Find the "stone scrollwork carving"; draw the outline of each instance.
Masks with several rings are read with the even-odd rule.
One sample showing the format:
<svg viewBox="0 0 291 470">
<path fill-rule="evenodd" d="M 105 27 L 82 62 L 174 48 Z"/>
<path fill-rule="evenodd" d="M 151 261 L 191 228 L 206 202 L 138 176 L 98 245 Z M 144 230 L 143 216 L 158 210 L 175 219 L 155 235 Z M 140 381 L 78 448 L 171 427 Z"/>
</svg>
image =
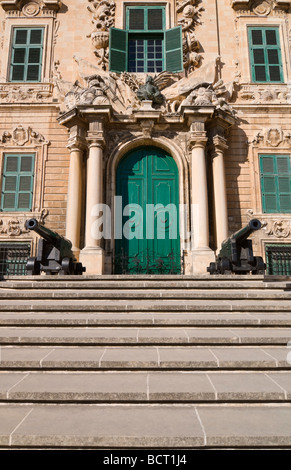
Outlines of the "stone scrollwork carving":
<svg viewBox="0 0 291 470">
<path fill-rule="evenodd" d="M 201 12 L 205 8 L 202 6 L 198 6 L 199 0 L 177 0 L 177 4 L 178 24 L 182 26 L 183 39 L 183 59 L 184 67 L 187 72 L 192 72 L 194 68 L 200 65 L 201 55 L 198 53 L 200 49 L 200 45 L 195 33 L 195 25 L 201 23 L 200 18 Z"/>
<path fill-rule="evenodd" d="M 263 129 L 257 132 L 253 138 L 248 141 L 249 144 L 254 146 L 269 147 L 291 147 L 291 132 L 281 130 L 281 127 L 271 127 L 266 129 Z"/>
<path fill-rule="evenodd" d="M 222 80 L 220 80 L 213 85 L 208 83 L 202 82 L 196 85 L 192 91 L 182 103 L 181 106 L 215 106 L 216 109 L 221 109 L 235 116 L 235 111 L 232 106 L 228 103 L 229 99 L 228 93 L 227 89 Z"/>
<path fill-rule="evenodd" d="M 109 100 L 106 91 L 108 91 L 108 87 L 105 82 L 103 78 L 99 75 L 93 75 L 87 78 L 88 88 L 82 87 L 77 81 L 74 85 L 71 91 L 68 92 L 65 97 L 65 105 L 67 109 L 71 109 L 78 105 L 103 104 L 109 104 Z"/>
<path fill-rule="evenodd" d="M 25 222 L 28 217 L 24 216 L 22 217 L 16 217 L 12 218 L 8 217 L 2 217 L 0 220 L 0 234 L 4 234 L 10 237 L 17 237 L 21 235 L 30 233 L 30 231 L 25 228 Z M 44 220 L 48 215 L 49 213 L 47 209 L 42 209 L 41 212 L 34 215 L 37 220 L 42 224 L 45 224 Z"/>
<path fill-rule="evenodd" d="M 263 220 L 262 223 L 262 228 L 267 235 L 270 236 L 274 236 L 277 238 L 286 238 L 290 236 L 291 232 L 291 222 L 288 220 Z"/>
<path fill-rule="evenodd" d="M 23 102 L 27 103 L 38 102 L 46 102 L 52 99 L 53 91 L 53 85 L 50 83 L 44 83 L 31 85 L 21 84 L 6 84 L 2 83 L 4 84 L 0 84 L 0 99 L 2 103 L 8 103 Z"/>
<path fill-rule="evenodd" d="M 114 26 L 115 16 L 115 2 L 112 0 L 89 0 L 90 4 L 87 8 L 91 12 L 92 16 L 92 22 L 94 25 L 94 29 L 88 37 L 91 37 L 93 45 L 96 50 L 94 52 L 98 59 L 98 65 L 104 70 L 106 70 L 108 65 L 108 57 L 109 35 L 109 27 Z"/>
<path fill-rule="evenodd" d="M 30 127 L 26 128 L 21 125 L 16 126 L 12 132 L 4 131 L 0 137 L 0 142 L 6 146 L 11 145 L 23 146 L 26 144 L 34 144 L 38 145 L 43 144 L 47 144 L 49 143 L 42 134 L 35 131 Z"/>
</svg>

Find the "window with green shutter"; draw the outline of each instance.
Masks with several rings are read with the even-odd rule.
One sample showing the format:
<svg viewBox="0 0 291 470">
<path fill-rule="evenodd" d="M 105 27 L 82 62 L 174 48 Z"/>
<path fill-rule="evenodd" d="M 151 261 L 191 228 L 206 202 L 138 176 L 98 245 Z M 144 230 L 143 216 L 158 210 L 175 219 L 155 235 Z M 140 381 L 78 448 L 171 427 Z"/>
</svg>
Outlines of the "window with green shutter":
<svg viewBox="0 0 291 470">
<path fill-rule="evenodd" d="M 4 157 L 4 161 L 2 177 L 2 184 L 1 207 L 1 211 L 31 211 L 32 207 L 33 186 L 34 178 L 34 154 L 6 154 Z"/>
<path fill-rule="evenodd" d="M 264 213 L 291 213 L 291 170 L 290 155 L 260 155 L 260 175 L 261 181 L 262 203 Z"/>
<path fill-rule="evenodd" d="M 250 53 L 250 60 L 252 80 L 253 82 L 266 83 L 280 83 L 284 81 L 282 63 L 281 52 L 278 28 L 249 27 L 248 29 L 248 33 Z"/>
<path fill-rule="evenodd" d="M 182 44 L 182 30 L 180 26 L 167 30 L 165 28 L 165 7 L 159 6 L 129 6 L 126 10 L 126 30 L 122 30 L 115 28 L 110 28 L 109 60 L 110 66 L 110 70 L 119 73 L 126 71 L 134 73 L 159 73 L 165 70 L 173 72 L 179 72 L 183 70 Z"/>
<path fill-rule="evenodd" d="M 10 60 L 10 82 L 39 82 L 41 79 L 41 75 L 43 51 L 43 38 L 44 28 L 14 28 L 12 46 Z"/>
</svg>

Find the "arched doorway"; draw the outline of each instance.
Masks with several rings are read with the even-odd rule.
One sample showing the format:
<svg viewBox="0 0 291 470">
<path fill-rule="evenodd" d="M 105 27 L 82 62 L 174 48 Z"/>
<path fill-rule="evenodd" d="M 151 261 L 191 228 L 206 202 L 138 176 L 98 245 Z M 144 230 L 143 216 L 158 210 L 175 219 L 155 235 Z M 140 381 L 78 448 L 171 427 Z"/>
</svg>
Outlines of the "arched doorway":
<svg viewBox="0 0 291 470">
<path fill-rule="evenodd" d="M 119 209 L 115 214 L 115 273 L 144 274 L 172 274 L 181 272 L 179 226 L 179 188 L 178 169 L 174 160 L 167 152 L 157 147 L 140 147 L 124 155 L 117 168 L 116 181 L 116 195 L 119 199 Z"/>
</svg>

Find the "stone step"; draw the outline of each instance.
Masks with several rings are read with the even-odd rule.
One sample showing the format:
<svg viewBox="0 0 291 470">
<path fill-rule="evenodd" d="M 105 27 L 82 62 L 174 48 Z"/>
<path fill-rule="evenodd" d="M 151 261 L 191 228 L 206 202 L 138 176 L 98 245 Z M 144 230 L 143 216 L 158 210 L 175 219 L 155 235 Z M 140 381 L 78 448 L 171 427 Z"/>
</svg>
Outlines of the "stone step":
<svg viewBox="0 0 291 470">
<path fill-rule="evenodd" d="M 291 397 L 291 371 L 245 372 L 227 372 L 223 371 L 215 372 L 177 372 L 160 371 L 142 372 L 79 372 L 40 372 L 0 372 L 0 401 L 25 402 L 102 402 L 172 402 L 233 402 L 241 401 L 245 402 L 290 401 Z"/>
<path fill-rule="evenodd" d="M 291 446 L 291 403 L 257 404 L 157 404 L 76 404 L 11 404 L 1 403 L 0 408 L 0 445 L 4 448 L 68 448 L 72 447 L 85 448 L 158 448 L 167 449 L 182 448 L 200 448 L 277 447 Z"/>
<path fill-rule="evenodd" d="M 104 276 L 92 280 L 88 280 L 84 277 L 46 276 L 47 277 L 40 276 L 37 280 L 34 276 L 30 281 L 26 275 L 21 279 L 15 280 L 15 275 L 5 281 L 0 281 L 0 292 L 7 290 L 16 290 L 20 293 L 24 290 L 54 290 L 58 289 L 79 290 L 85 291 L 90 290 L 103 290 L 124 289 L 128 290 L 143 289 L 146 293 L 149 289 L 158 291 L 162 289 L 167 290 L 175 289 L 180 290 L 210 290 L 214 289 L 229 290 L 234 290 L 238 289 L 247 290 L 265 289 L 263 290 L 283 289 L 290 290 L 290 284 L 291 280 L 274 281 L 262 279 L 258 280 L 256 276 L 251 279 L 224 278 L 222 275 L 218 280 L 211 277 L 207 279 L 186 278 L 182 277 L 173 280 L 163 279 L 116 279 L 114 278 L 104 279 Z"/>
<path fill-rule="evenodd" d="M 276 313 L 254 312 L 235 313 L 229 312 L 178 312 L 174 313 L 162 312 L 139 312 L 121 313 L 103 312 L 99 313 L 75 312 L 62 312 L 58 313 L 50 312 L 28 312 L 10 312 L 0 313 L 0 326 L 7 326 L 91 326 L 155 326 L 159 325 L 174 326 L 230 326 L 228 327 L 237 326 L 291 326 L 291 312 L 280 312 Z"/>
<path fill-rule="evenodd" d="M 86 298 L 82 300 L 77 300 L 73 299 L 69 300 L 27 300 L 23 299 L 19 300 L 1 300 L 0 312 L 36 312 L 40 311 L 59 312 L 134 312 L 184 312 L 218 311 L 223 312 L 256 312 L 260 311 L 269 312 L 291 312 L 291 304 L 290 300 L 277 299 L 277 300 L 254 299 L 232 300 L 231 297 L 225 300 L 214 299 L 186 300 L 177 300 L 165 299 L 149 300 L 144 298 L 142 300 L 87 300 Z"/>
<path fill-rule="evenodd" d="M 238 370 L 259 370 L 274 369 L 291 370 L 291 348 L 284 346 L 272 345 L 248 346 L 244 345 L 236 346 L 229 345 L 219 346 L 210 345 L 206 346 L 130 346 L 89 346 L 85 345 L 79 346 L 16 346 L 0 346 L 0 369 L 5 370 L 28 370 L 33 369 L 58 370 L 143 370 L 147 369 L 160 370 L 170 369 L 179 370 L 221 370 L 225 369 Z"/>
<path fill-rule="evenodd" d="M 2 289 L 0 292 L 2 300 L 25 299 L 25 300 L 32 299 L 47 300 L 51 301 L 60 299 L 69 301 L 80 300 L 92 301 L 97 300 L 110 300 L 114 299 L 123 300 L 145 300 L 173 300 L 206 300 L 210 299 L 217 300 L 241 299 L 252 300 L 290 300 L 290 290 L 285 289 L 263 290 L 265 289 L 248 290 L 238 289 L 228 290 L 214 289 L 204 290 L 190 289 L 177 290 L 172 288 L 168 290 L 164 289 L 157 290 L 147 289 L 133 289 L 97 290 L 60 289 L 40 290 L 27 290 L 23 291 Z"/>
<path fill-rule="evenodd" d="M 235 327 L 231 328 L 215 327 L 175 327 L 167 327 L 162 328 L 158 327 L 146 328 L 122 327 L 75 327 L 0 327 L 0 344 L 29 344 L 33 343 L 38 344 L 92 344 L 96 345 L 105 344 L 109 345 L 120 344 L 126 344 L 130 345 L 135 344 L 178 344 L 182 345 L 209 344 L 282 344 L 286 345 L 291 339 L 291 327 L 280 328 L 282 327 L 270 328 L 265 327 L 255 328 L 247 327 L 243 328 Z"/>
</svg>

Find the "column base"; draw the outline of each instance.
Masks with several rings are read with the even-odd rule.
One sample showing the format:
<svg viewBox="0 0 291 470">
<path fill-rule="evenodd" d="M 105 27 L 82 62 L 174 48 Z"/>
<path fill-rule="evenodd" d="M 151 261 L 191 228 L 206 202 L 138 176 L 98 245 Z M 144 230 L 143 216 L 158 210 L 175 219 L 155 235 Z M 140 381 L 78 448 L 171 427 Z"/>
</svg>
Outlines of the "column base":
<svg viewBox="0 0 291 470">
<path fill-rule="evenodd" d="M 84 274 L 91 275 L 100 275 L 104 273 L 104 261 L 105 257 L 104 250 L 99 247 L 88 247 L 80 251 L 79 260 L 86 269 L 86 273 Z"/>
<path fill-rule="evenodd" d="M 207 275 L 207 267 L 209 266 L 210 262 L 214 262 L 215 260 L 215 256 L 214 251 L 209 248 L 205 248 L 201 249 L 197 249 L 192 251 L 192 274 L 203 275 Z"/>
</svg>

